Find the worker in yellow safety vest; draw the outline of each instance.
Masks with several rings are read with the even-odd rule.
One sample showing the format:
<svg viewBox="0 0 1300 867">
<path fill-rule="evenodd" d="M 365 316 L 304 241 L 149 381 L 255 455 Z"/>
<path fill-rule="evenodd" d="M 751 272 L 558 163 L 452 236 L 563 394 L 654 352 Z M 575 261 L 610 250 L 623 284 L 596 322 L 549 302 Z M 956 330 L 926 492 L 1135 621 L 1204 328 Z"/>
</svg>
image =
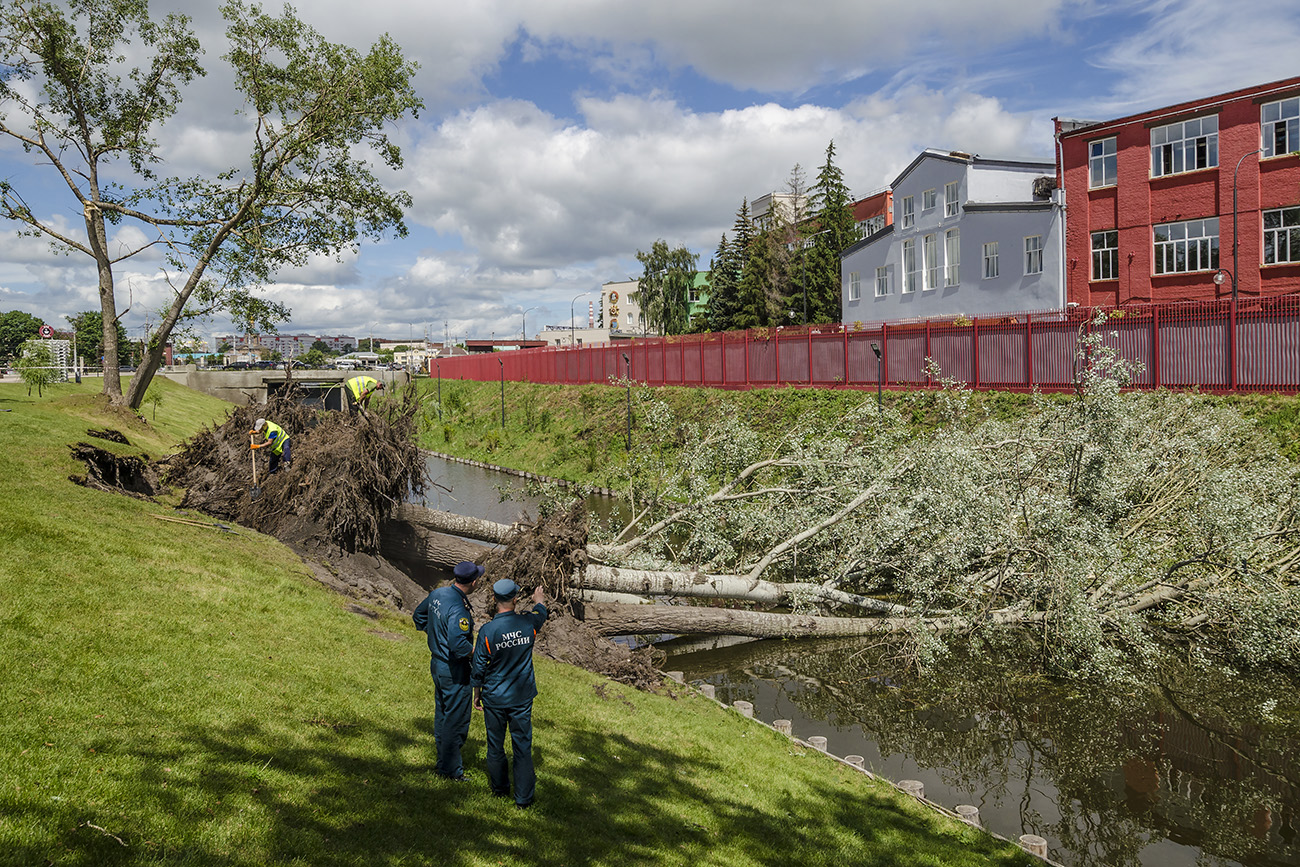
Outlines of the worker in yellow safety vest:
<svg viewBox="0 0 1300 867">
<path fill-rule="evenodd" d="M 363 375 L 348 379 L 345 383 L 345 391 L 349 396 L 351 405 L 357 409 L 368 409 L 369 402 L 375 391 L 382 391 L 386 388 L 384 383 L 372 377 Z"/>
<path fill-rule="evenodd" d="M 254 437 L 265 429 L 265 440 L 260 444 L 250 440 L 250 448 L 255 450 L 262 448 L 271 447 L 269 462 L 269 474 L 275 474 L 279 469 L 282 460 L 286 467 L 291 464 L 291 454 L 290 441 L 288 436 L 282 427 L 263 418 L 258 418 L 250 432 L 250 437 Z"/>
</svg>

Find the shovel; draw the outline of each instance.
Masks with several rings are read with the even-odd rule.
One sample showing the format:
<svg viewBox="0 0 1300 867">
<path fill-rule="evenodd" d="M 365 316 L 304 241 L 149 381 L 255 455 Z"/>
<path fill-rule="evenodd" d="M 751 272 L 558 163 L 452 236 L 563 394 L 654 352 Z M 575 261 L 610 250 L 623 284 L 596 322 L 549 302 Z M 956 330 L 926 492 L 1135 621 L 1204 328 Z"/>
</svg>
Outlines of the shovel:
<svg viewBox="0 0 1300 867">
<path fill-rule="evenodd" d="M 260 498 L 262 492 L 257 483 L 256 460 L 256 452 L 250 448 L 250 454 L 252 461 L 252 468 L 253 484 L 250 493 L 250 499 L 254 501 Z M 254 439 L 250 436 L 250 446 L 254 443 Z"/>
</svg>

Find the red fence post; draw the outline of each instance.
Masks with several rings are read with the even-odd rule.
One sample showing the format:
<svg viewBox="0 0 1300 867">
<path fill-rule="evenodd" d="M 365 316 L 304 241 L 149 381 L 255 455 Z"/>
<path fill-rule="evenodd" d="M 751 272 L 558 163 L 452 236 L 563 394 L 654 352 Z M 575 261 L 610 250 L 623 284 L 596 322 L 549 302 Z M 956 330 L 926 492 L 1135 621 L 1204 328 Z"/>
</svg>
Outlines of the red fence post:
<svg viewBox="0 0 1300 867">
<path fill-rule="evenodd" d="M 848 329 L 847 325 L 841 324 L 843 339 L 843 376 L 842 383 L 845 388 L 849 383 L 849 352 Z"/>
<path fill-rule="evenodd" d="M 1033 334 L 1032 327 L 1033 315 L 1026 316 L 1025 335 L 1026 379 L 1026 386 L 1031 389 L 1034 387 L 1033 346 Z"/>
<path fill-rule="evenodd" d="M 1161 357 L 1160 336 L 1160 320 L 1158 307 L 1152 307 L 1151 353 L 1152 387 L 1159 388 L 1161 383 L 1160 361 Z"/>
</svg>

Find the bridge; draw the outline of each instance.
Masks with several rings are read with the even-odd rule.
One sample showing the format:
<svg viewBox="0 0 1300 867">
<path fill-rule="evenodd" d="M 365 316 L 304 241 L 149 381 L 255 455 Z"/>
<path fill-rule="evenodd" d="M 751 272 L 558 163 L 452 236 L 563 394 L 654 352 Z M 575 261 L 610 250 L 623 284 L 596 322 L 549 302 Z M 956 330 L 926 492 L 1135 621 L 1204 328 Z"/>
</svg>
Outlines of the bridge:
<svg viewBox="0 0 1300 867">
<path fill-rule="evenodd" d="M 158 375 L 198 391 L 241 405 L 265 403 L 268 398 L 287 388 L 291 382 L 304 391 L 307 398 L 318 398 L 326 406 L 341 407 L 342 383 L 348 379 L 361 375 L 370 376 L 382 382 L 390 389 L 406 384 L 413 378 L 407 371 L 379 370 L 366 371 L 294 369 L 291 379 L 284 369 L 226 370 L 199 369 L 194 364 L 161 369 Z"/>
</svg>

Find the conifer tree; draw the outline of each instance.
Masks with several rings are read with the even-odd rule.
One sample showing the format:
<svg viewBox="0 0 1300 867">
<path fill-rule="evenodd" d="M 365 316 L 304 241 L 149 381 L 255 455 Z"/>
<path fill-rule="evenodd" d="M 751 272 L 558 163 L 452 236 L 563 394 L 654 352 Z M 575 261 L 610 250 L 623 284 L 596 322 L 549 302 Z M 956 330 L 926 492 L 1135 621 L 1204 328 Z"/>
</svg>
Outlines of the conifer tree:
<svg viewBox="0 0 1300 867">
<path fill-rule="evenodd" d="M 832 140 L 827 147 L 825 161 L 811 190 L 810 207 L 813 219 L 805 227 L 805 237 L 811 237 L 812 245 L 802 250 L 805 260 L 809 298 L 809 323 L 840 322 L 842 317 L 840 253 L 856 240 L 856 229 L 851 206 L 851 194 L 844 182 L 842 170 L 834 163 L 835 146 Z"/>
</svg>

